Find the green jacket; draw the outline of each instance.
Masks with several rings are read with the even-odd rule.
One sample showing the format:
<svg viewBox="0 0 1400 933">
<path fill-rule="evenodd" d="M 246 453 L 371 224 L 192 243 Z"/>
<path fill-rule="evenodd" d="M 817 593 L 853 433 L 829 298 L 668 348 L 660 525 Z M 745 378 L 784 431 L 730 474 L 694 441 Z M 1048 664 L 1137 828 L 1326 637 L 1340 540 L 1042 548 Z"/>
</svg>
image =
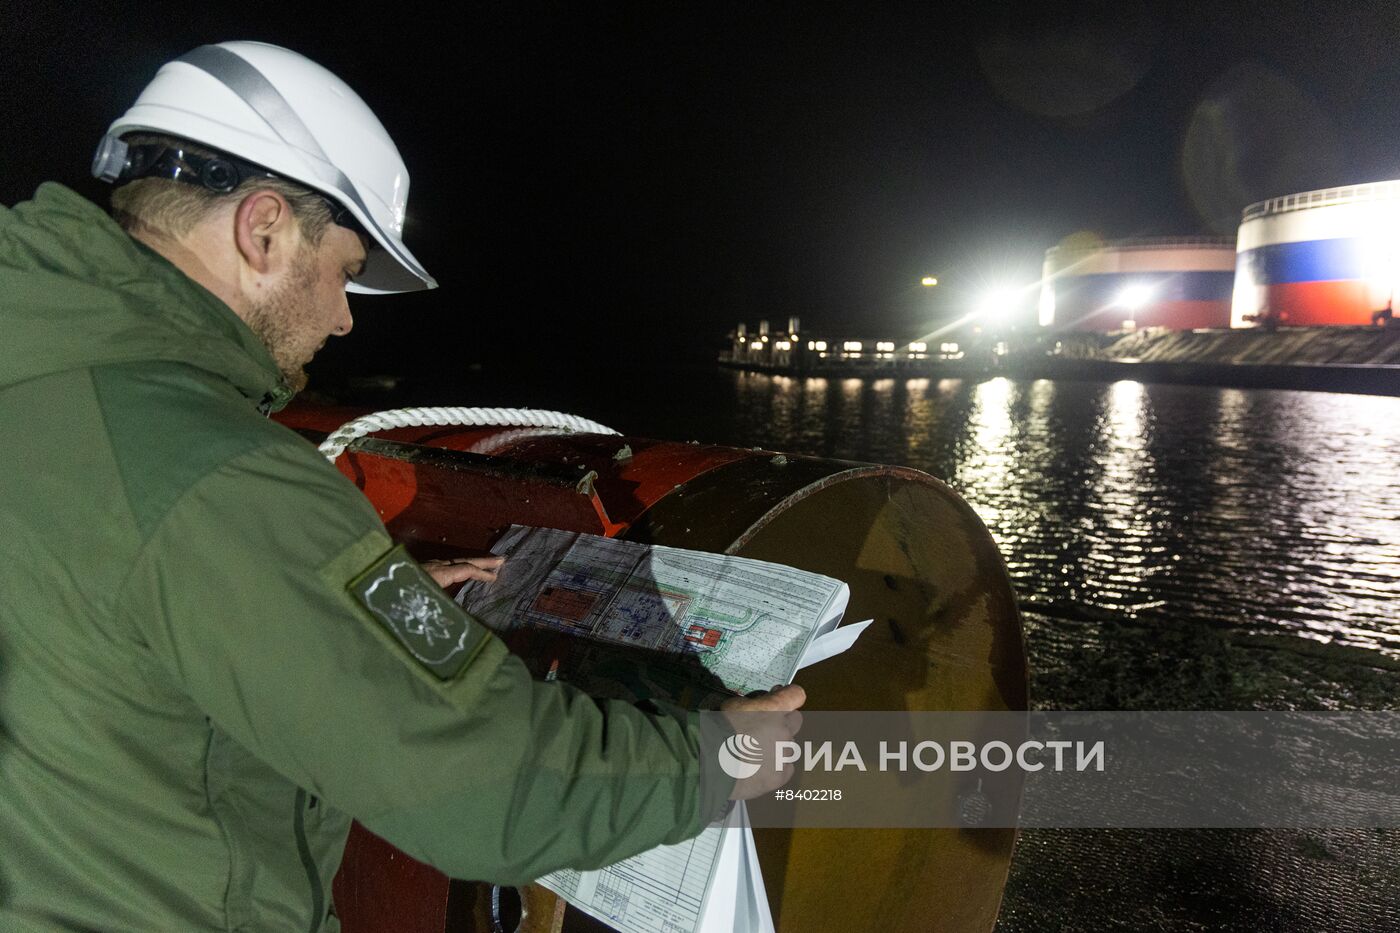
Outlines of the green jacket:
<svg viewBox="0 0 1400 933">
<path fill-rule="evenodd" d="M 391 541 L 367 500 L 300 437 L 264 416 L 288 398 L 268 353 L 228 307 L 115 225 L 100 209 L 60 185 L 45 184 L 31 201 L 0 211 L 0 780 L 0 930 L 335 930 L 329 894 L 351 819 L 452 876 L 517 884 L 562 867 L 595 867 L 695 834 L 720 811 L 733 783 L 710 779 L 700 791 L 701 730 L 695 715 L 651 715 L 624 703 L 594 700 L 563 684 L 534 682 L 501 642 L 455 607 Z M 436 629 L 397 625 L 377 580 L 416 600 Z M 450 636 L 449 657 L 422 650 L 431 634 Z"/>
</svg>

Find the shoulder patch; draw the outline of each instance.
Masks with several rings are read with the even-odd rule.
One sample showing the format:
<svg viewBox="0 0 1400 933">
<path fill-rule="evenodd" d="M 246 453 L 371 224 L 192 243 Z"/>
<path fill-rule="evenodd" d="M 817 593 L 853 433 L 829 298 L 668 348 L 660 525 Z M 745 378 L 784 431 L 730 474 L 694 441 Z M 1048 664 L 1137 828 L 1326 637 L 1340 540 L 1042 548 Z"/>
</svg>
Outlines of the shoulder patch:
<svg viewBox="0 0 1400 933">
<path fill-rule="evenodd" d="M 393 548 L 348 585 L 349 592 L 404 648 L 416 660 L 441 680 L 449 680 L 456 676 L 486 640 L 488 633 L 484 627 L 474 623 L 400 545 Z"/>
</svg>

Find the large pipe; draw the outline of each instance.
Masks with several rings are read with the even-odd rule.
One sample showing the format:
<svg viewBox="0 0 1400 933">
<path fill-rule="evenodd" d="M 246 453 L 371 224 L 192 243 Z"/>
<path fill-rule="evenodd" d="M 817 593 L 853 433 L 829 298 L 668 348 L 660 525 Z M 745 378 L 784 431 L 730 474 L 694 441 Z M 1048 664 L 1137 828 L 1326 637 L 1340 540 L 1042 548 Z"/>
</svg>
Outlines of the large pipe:
<svg viewBox="0 0 1400 933">
<path fill-rule="evenodd" d="M 539 430 L 417 427 L 394 430 L 353 443 L 336 464 L 374 503 L 392 535 L 420 559 L 481 552 L 511 523 L 533 524 L 776 561 L 843 579 L 852 590 L 847 619 L 876 619 L 853 650 L 801 674 L 811 710 L 1026 710 L 1027 668 L 1020 620 L 1003 561 L 989 533 L 971 508 L 941 482 L 917 470 L 751 450 L 615 436 L 550 434 Z M 1010 829 L 767 830 L 755 831 L 775 922 L 780 930 L 925 930 L 934 916 L 943 930 L 987 933 L 995 922 L 1016 838 Z M 452 882 L 355 827 L 334 891 L 344 933 L 490 931 L 486 886 Z M 533 885 L 525 894 L 532 907 L 524 928 L 535 931 L 600 929 Z M 291 408 L 279 419 L 316 442 L 361 411 Z"/>
</svg>

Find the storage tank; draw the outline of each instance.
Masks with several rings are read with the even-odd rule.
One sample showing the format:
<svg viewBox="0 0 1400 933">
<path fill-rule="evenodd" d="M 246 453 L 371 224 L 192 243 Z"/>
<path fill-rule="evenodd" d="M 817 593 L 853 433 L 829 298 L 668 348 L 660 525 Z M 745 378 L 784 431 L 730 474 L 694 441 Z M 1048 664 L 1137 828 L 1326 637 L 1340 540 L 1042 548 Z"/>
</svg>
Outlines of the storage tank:
<svg viewBox="0 0 1400 933">
<path fill-rule="evenodd" d="M 1237 328 L 1269 323 L 1292 325 L 1370 325 L 1373 313 L 1391 304 L 1400 267 L 1400 179 L 1289 195 L 1252 204 L 1244 210 L 1238 237 L 1237 272 L 1231 324 Z"/>
<path fill-rule="evenodd" d="M 1138 327 L 1160 326 L 1180 330 L 1229 326 L 1236 256 L 1233 239 L 1214 237 L 1175 237 L 1125 240 L 1081 245 L 1063 244 L 1047 251 L 1044 261 L 1038 323 L 1057 330 L 1110 332 Z"/>
</svg>

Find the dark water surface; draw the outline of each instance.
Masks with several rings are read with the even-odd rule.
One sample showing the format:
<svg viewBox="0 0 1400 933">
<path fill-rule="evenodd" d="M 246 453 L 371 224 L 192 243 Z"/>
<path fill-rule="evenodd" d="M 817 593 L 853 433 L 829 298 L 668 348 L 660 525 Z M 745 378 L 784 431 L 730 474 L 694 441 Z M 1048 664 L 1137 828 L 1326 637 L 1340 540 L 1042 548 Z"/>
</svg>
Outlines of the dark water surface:
<svg viewBox="0 0 1400 933">
<path fill-rule="evenodd" d="M 451 390 L 424 391 L 413 403 L 526 405 L 571 410 L 630 434 L 738 445 L 913 466 L 947 481 L 983 518 L 1003 551 L 1024 613 L 1035 706 L 1064 709 L 1395 709 L 1400 649 L 1400 398 L 1133 383 L 795 379 L 706 369 L 645 373 L 616 370 L 473 378 Z M 1023 832 L 998 930 L 1173 930 L 1400 931 L 1400 834 L 1389 831 L 1039 831 Z"/>
</svg>

